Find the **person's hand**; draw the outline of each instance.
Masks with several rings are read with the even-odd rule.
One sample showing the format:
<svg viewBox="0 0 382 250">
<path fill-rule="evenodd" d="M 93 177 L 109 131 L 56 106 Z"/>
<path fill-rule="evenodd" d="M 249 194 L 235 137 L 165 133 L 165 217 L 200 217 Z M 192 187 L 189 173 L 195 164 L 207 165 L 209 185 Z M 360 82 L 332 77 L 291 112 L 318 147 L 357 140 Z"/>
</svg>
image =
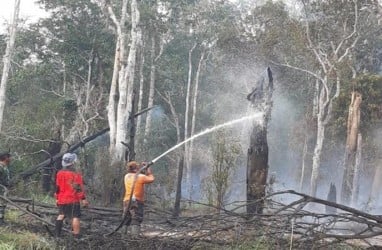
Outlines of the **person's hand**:
<svg viewBox="0 0 382 250">
<path fill-rule="evenodd" d="M 146 170 L 146 175 L 152 175 L 152 172 L 151 167 L 148 167 Z"/>
<path fill-rule="evenodd" d="M 89 202 L 85 199 L 83 200 L 82 201 L 82 206 L 84 207 L 88 207 L 89 206 Z"/>
</svg>

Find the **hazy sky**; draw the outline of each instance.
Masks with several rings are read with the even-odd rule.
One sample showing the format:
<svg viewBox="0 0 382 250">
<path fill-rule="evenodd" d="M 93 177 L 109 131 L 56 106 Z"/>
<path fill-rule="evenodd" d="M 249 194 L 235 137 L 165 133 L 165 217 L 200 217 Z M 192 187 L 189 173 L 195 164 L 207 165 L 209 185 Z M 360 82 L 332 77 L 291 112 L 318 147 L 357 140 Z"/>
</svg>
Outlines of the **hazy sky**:
<svg viewBox="0 0 382 250">
<path fill-rule="evenodd" d="M 30 22 L 35 20 L 44 15 L 45 12 L 41 9 L 40 10 L 37 4 L 35 4 L 35 0 L 21 0 L 20 9 L 20 18 L 25 19 Z M 0 32 L 4 32 L 5 26 L 5 25 L 9 23 L 12 17 L 13 13 L 15 0 L 0 0 L 1 1 L 0 12 Z"/>
</svg>

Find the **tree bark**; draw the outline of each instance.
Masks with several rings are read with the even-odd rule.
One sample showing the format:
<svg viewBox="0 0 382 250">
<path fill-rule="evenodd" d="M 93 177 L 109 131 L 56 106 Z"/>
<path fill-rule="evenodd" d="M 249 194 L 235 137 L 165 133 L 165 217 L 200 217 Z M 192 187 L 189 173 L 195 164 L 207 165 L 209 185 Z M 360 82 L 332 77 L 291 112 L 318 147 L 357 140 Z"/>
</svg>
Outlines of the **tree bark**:
<svg viewBox="0 0 382 250">
<path fill-rule="evenodd" d="M 9 73 L 9 72 L 11 65 L 12 54 L 13 54 L 16 36 L 18 20 L 19 16 L 20 8 L 20 0 L 15 0 L 14 11 L 10 28 L 9 36 L 9 40 L 7 42 L 5 53 L 3 57 L 3 68 L 1 81 L 0 86 L 0 132 L 2 129 L 4 109 L 5 107 L 6 92 Z"/>
<path fill-rule="evenodd" d="M 248 97 L 255 113 L 260 112 L 264 114 L 260 121 L 254 121 L 252 131 L 250 137 L 250 144 L 248 149 L 247 172 L 247 212 L 249 215 L 260 214 L 263 212 L 264 204 L 263 198 L 265 197 L 266 189 L 266 184 L 268 172 L 268 153 L 267 130 L 268 122 L 270 118 L 272 105 L 273 81 L 272 73 L 269 67 L 267 70 L 268 83 L 265 87 L 265 80 L 264 78 L 259 81 L 255 89 Z"/>
<path fill-rule="evenodd" d="M 135 73 L 136 58 L 136 54 L 139 41 L 141 33 L 138 25 L 139 23 L 140 15 L 138 7 L 137 0 L 131 0 L 131 39 L 129 53 L 127 59 L 127 64 L 124 70 L 120 71 L 120 78 L 124 79 L 119 83 L 119 98 L 117 114 L 117 125 L 116 138 L 115 157 L 116 161 L 125 159 L 125 146 L 119 141 L 125 141 L 127 138 L 127 125 L 129 114 L 132 112 L 131 107 Z"/>
<path fill-rule="evenodd" d="M 343 204 L 350 204 L 354 185 L 354 181 L 356 160 L 357 147 L 359 130 L 360 118 L 360 107 L 362 100 L 362 95 L 357 92 L 352 92 L 351 102 L 349 108 L 348 120 L 347 129 L 347 136 L 345 152 L 344 165 L 344 170 L 342 186 L 341 198 Z"/>
<path fill-rule="evenodd" d="M 184 140 L 188 139 L 189 137 L 189 125 L 190 107 L 190 103 L 192 79 L 192 73 L 193 69 L 192 62 L 192 54 L 197 45 L 196 42 L 190 50 L 189 49 L 188 58 L 188 68 L 189 66 L 188 74 L 186 98 L 185 116 L 184 135 Z M 190 174 L 190 169 L 188 155 L 189 157 L 189 147 L 190 143 L 185 143 L 184 148 L 184 161 L 186 174 L 185 175 L 185 182 L 187 191 L 191 196 L 191 188 L 192 176 L 188 174 Z"/>
<path fill-rule="evenodd" d="M 128 162 L 134 160 L 135 158 L 136 153 L 135 152 L 135 144 L 136 126 L 136 120 L 134 114 L 137 112 L 136 107 L 136 94 L 134 90 L 132 100 L 132 111 L 130 115 L 129 121 L 130 121 L 129 145 L 128 150 L 128 154 L 125 160 Z"/>
<path fill-rule="evenodd" d="M 155 87 L 156 69 L 155 55 L 156 47 L 156 42 L 155 37 L 156 36 L 152 35 L 151 40 L 150 61 L 151 61 L 150 74 L 150 85 L 149 90 L 148 107 L 153 106 L 154 100 Z M 151 127 L 152 119 L 151 112 L 148 112 L 146 117 L 144 141 L 147 143 L 146 137 L 147 138 L 151 131 Z"/>
<path fill-rule="evenodd" d="M 192 110 L 191 125 L 190 138 L 195 132 L 196 117 L 197 109 L 197 103 L 199 84 L 200 76 L 205 55 L 205 48 L 203 48 L 199 61 L 195 76 L 195 84 L 193 93 L 192 98 Z M 190 141 L 189 149 L 187 153 L 187 161 L 188 159 L 187 167 L 188 165 L 187 172 L 186 176 L 192 176 L 193 169 L 192 164 L 193 142 L 193 140 Z M 194 183 L 192 183 L 192 179 L 189 184 L 190 189 L 189 192 L 190 196 L 189 197 L 191 201 L 194 187 Z"/>
<path fill-rule="evenodd" d="M 299 67 L 293 66 L 288 63 L 282 65 L 304 72 L 312 76 L 316 79 L 315 92 L 315 96 L 313 99 L 313 109 L 317 108 L 317 134 L 316 143 L 312 160 L 311 191 L 310 189 L 311 196 L 315 196 L 317 192 L 318 181 L 323 143 L 325 138 L 325 128 L 332 114 L 332 102 L 339 96 L 341 84 L 340 79 L 340 71 L 336 68 L 349 58 L 360 37 L 358 31 L 359 20 L 358 19 L 358 1 L 355 1 L 350 4 L 354 4 L 354 21 L 350 27 L 347 19 L 339 25 L 344 29 L 337 36 L 336 41 L 330 40 L 327 43 L 332 45 L 326 49 L 321 46 L 319 41 L 316 39 L 321 32 L 325 32 L 325 30 L 310 29 L 315 22 L 311 22 L 306 18 L 305 32 L 306 36 L 306 48 L 311 51 L 319 68 L 315 70 L 308 70 L 303 67 Z M 317 33 L 312 35 L 313 31 Z M 321 37 L 325 37 L 326 33 Z"/>
<path fill-rule="evenodd" d="M 182 186 L 183 175 L 184 163 L 184 154 L 178 154 L 176 158 L 176 165 L 178 166 L 177 170 L 176 187 L 176 192 L 174 206 L 173 217 L 178 217 L 180 213 L 180 205 L 182 190 L 181 192 Z M 177 144 L 178 144 L 182 141 L 180 124 L 178 114 L 175 109 L 175 108 L 171 99 L 171 95 L 169 93 L 165 93 L 164 95 L 158 92 L 158 93 L 167 104 L 169 105 L 171 114 L 173 118 L 173 122 L 172 122 L 176 130 L 177 140 Z"/>
<path fill-rule="evenodd" d="M 140 57 L 141 59 L 139 63 L 139 88 L 138 99 L 137 110 L 142 110 L 143 99 L 144 81 L 145 83 L 144 73 L 145 55 L 144 56 L 145 50 L 143 43 L 140 50 Z M 137 129 L 139 135 L 141 130 L 140 130 L 142 118 L 143 117 L 139 116 L 137 118 Z M 147 106 L 150 107 L 152 106 Z"/>
<path fill-rule="evenodd" d="M 368 204 L 369 202 L 369 206 L 373 207 L 380 203 L 381 200 L 380 195 L 381 197 L 380 192 L 382 185 L 382 157 L 380 156 L 378 160 L 377 158 L 376 165 L 373 179 Z"/>
<path fill-rule="evenodd" d="M 299 187 L 300 192 L 302 192 L 303 188 L 304 179 L 305 175 L 306 164 L 306 160 L 308 145 L 307 146 L 308 135 L 306 134 L 304 139 L 304 143 L 302 155 L 302 162 L 300 178 Z"/>
<path fill-rule="evenodd" d="M 107 10 L 110 18 L 113 22 L 116 29 L 117 37 L 114 62 L 113 75 L 109 97 L 108 110 L 108 120 L 110 128 L 110 144 L 109 148 L 112 162 L 124 159 L 123 158 L 123 152 L 120 141 L 125 141 L 127 135 L 122 133 L 120 128 L 124 125 L 123 121 L 127 114 L 127 81 L 125 75 L 127 64 L 127 60 L 126 49 L 128 37 L 126 33 L 127 11 L 128 0 L 123 0 L 122 2 L 120 19 L 118 20 L 109 1 L 104 1 Z M 126 130 L 126 125 L 123 129 Z"/>
<path fill-rule="evenodd" d="M 120 62 L 119 56 L 120 58 L 120 42 L 118 37 L 116 44 L 115 53 L 113 72 L 110 90 L 109 95 L 109 99 L 107 109 L 108 121 L 110 129 L 109 135 L 110 137 L 110 145 L 109 150 L 111 155 L 115 150 L 116 138 L 115 139 L 116 133 L 116 105 L 118 98 L 117 88 L 118 84 L 119 60 Z"/>
<path fill-rule="evenodd" d="M 362 134 L 360 133 L 358 134 L 357 143 L 357 149 L 355 163 L 354 179 L 354 183 L 352 193 L 352 200 L 351 202 L 352 206 L 356 206 L 358 201 L 359 193 L 359 189 L 360 183 L 359 183 L 361 167 L 362 167 Z"/>
</svg>

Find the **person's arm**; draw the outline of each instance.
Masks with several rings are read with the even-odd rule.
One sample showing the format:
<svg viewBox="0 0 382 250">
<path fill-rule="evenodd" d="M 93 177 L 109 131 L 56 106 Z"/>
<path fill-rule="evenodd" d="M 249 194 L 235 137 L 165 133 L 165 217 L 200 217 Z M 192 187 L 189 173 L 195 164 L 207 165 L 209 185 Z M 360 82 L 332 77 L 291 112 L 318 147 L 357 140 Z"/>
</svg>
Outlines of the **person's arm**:
<svg viewBox="0 0 382 250">
<path fill-rule="evenodd" d="M 60 170 L 56 175 L 55 186 L 55 190 L 54 197 L 56 200 L 56 205 L 58 201 L 58 196 L 61 190 L 60 189 L 60 178 L 61 180 L 60 175 L 61 177 Z"/>
<path fill-rule="evenodd" d="M 151 167 L 148 167 L 146 171 L 146 175 L 144 175 L 143 182 L 144 183 L 146 184 L 151 183 L 155 180 L 155 178 L 151 169 Z"/>
<path fill-rule="evenodd" d="M 84 187 L 82 176 L 83 175 L 78 174 L 77 177 L 77 185 L 75 189 L 77 194 L 77 197 L 80 199 L 83 206 L 86 207 L 90 204 L 89 203 L 86 198 Z"/>
<path fill-rule="evenodd" d="M 0 184 L 1 184 L 6 187 L 9 187 L 10 183 L 9 172 L 6 168 L 2 167 L 0 167 Z"/>
</svg>

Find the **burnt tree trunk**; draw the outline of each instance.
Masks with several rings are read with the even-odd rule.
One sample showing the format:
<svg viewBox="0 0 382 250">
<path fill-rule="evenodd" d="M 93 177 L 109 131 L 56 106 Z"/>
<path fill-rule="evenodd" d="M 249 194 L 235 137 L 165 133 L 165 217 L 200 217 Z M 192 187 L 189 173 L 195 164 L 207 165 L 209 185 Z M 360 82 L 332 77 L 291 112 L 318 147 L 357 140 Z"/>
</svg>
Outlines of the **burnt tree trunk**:
<svg viewBox="0 0 382 250">
<path fill-rule="evenodd" d="M 182 196 L 181 189 L 183 176 L 184 164 L 184 155 L 181 155 L 179 161 L 178 166 L 177 179 L 176 186 L 177 184 L 176 191 L 175 200 L 174 204 L 174 208 L 172 216 L 175 218 L 177 218 L 180 214 L 180 208 L 181 194 Z"/>
<path fill-rule="evenodd" d="M 262 113 L 260 120 L 254 120 L 253 127 L 250 138 L 250 144 L 248 149 L 247 170 L 247 213 L 251 215 L 256 214 L 261 214 L 264 207 L 264 198 L 266 191 L 266 184 L 268 172 L 268 153 L 267 130 L 268 122 L 270 118 L 272 105 L 273 81 L 272 72 L 268 66 L 267 71 L 268 82 L 266 85 L 265 77 L 258 81 L 255 89 L 246 97 L 251 103 L 254 113 Z"/>
<path fill-rule="evenodd" d="M 357 145 L 358 139 L 360 119 L 360 107 L 362 100 L 362 95 L 357 91 L 352 92 L 351 102 L 349 108 L 348 120 L 347 127 L 347 136 L 345 152 L 344 165 L 344 170 L 343 181 L 342 186 L 341 199 L 344 204 L 350 204 L 351 200 L 354 183 L 355 168 L 356 162 Z"/>
</svg>

